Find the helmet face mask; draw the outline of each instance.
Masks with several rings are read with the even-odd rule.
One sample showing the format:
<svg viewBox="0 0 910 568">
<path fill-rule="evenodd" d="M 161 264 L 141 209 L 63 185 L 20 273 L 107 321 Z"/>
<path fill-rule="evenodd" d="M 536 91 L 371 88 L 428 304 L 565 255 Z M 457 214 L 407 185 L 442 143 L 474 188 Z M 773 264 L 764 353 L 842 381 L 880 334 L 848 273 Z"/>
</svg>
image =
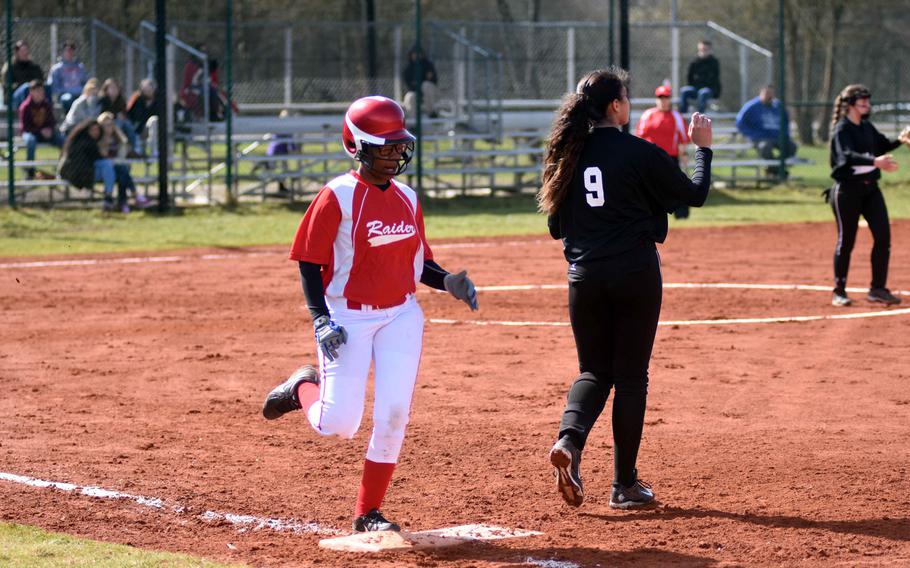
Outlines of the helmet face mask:
<svg viewBox="0 0 910 568">
<path fill-rule="evenodd" d="M 379 96 L 372 96 L 359 99 L 353 102 L 345 115 L 342 137 L 343 145 L 347 154 L 378 175 L 383 176 L 394 176 L 404 171 L 412 157 L 416 138 L 406 129 L 404 112 L 395 100 Z M 397 162 L 397 166 L 392 172 L 377 168 L 377 161 Z"/>
<path fill-rule="evenodd" d="M 364 143 L 362 149 L 356 153 L 355 159 L 361 162 L 366 167 L 381 175 L 387 173 L 377 169 L 375 162 L 377 160 L 393 162 L 397 163 L 397 167 L 392 175 L 398 175 L 406 169 L 414 154 L 414 150 L 415 144 L 413 140 L 405 140 L 407 141 L 395 142 L 383 145 L 377 145 Z"/>
</svg>

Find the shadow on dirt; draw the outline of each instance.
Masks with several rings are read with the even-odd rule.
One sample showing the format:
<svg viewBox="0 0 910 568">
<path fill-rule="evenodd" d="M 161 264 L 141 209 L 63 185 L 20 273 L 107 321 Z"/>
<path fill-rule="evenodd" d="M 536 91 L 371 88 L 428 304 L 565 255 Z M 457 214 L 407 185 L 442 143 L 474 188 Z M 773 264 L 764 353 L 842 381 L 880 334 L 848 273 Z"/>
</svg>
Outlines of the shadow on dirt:
<svg viewBox="0 0 910 568">
<path fill-rule="evenodd" d="M 648 520 L 699 519 L 703 518 L 724 519 L 766 527 L 825 530 L 837 533 L 863 535 L 898 541 L 910 541 L 910 519 L 886 517 L 875 519 L 845 520 L 815 520 L 783 515 L 764 515 L 752 513 L 738 513 L 709 509 L 689 509 L 674 507 L 662 507 L 662 508 L 639 512 L 635 514 L 618 516 L 581 513 L 579 515 L 601 519 L 609 523 Z"/>
</svg>

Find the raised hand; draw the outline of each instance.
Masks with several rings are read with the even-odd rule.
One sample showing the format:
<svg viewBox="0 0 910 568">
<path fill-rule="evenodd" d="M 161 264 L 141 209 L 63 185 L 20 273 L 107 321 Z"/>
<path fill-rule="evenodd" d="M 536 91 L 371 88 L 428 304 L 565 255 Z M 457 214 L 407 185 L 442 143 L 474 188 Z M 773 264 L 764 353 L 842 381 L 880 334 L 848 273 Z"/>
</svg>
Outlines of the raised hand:
<svg viewBox="0 0 910 568">
<path fill-rule="evenodd" d="M 705 115 L 697 112 L 692 115 L 688 131 L 689 137 L 694 144 L 698 147 L 710 147 L 712 142 L 712 134 L 711 119 Z"/>
<path fill-rule="evenodd" d="M 899 141 L 904 144 L 910 146 L 910 126 L 903 128 L 898 138 Z"/>
<path fill-rule="evenodd" d="M 334 361 L 338 356 L 338 349 L 347 341 L 347 333 L 343 327 L 335 323 L 328 316 L 321 316 L 313 320 L 316 340 L 328 361 Z"/>
<path fill-rule="evenodd" d="M 478 309 L 477 295 L 475 287 L 472 281 L 466 276 L 466 270 L 463 270 L 456 274 L 449 274 L 445 276 L 444 281 L 445 289 L 454 297 L 459 300 L 463 301 L 474 311 Z"/>
</svg>

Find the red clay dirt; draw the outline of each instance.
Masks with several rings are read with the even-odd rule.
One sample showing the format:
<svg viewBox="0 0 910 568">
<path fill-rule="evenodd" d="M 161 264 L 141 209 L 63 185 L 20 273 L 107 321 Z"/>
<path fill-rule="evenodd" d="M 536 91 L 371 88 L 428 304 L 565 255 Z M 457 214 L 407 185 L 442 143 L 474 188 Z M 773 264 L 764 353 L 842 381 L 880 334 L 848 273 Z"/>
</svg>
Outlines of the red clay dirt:
<svg viewBox="0 0 910 568">
<path fill-rule="evenodd" d="M 0 481 L 0 519 L 96 539 L 262 566 L 612 566 L 905 566 L 910 562 L 910 315 L 791 323 L 659 327 L 651 370 L 651 386 L 639 471 L 653 485 L 661 506 L 645 512 L 616 512 L 607 507 L 613 466 L 608 411 L 589 440 L 582 467 L 588 498 L 579 510 L 570 510 L 556 493 L 547 456 L 576 363 L 570 328 L 427 324 L 424 354 L 407 441 L 383 512 L 411 531 L 478 522 L 543 531 L 544 535 L 418 553 L 351 555 L 316 548 L 320 535 L 259 530 L 239 531 L 227 522 L 206 522 L 196 516 L 208 510 L 296 520 L 346 530 L 349 523 L 370 428 L 369 411 L 356 439 L 321 439 L 298 414 L 267 423 L 259 413 L 265 393 L 299 365 L 314 360 L 315 349 L 295 266 L 285 259 L 285 247 L 177 252 L 182 261 L 0 268 L 0 471 L 162 498 L 163 509 Z M 661 250 L 665 282 L 829 284 L 834 223 L 675 230 Z M 667 288 L 662 320 L 679 320 L 883 312 L 854 293 L 855 307 L 833 309 L 829 292 Z M 449 269 L 468 268 L 477 285 L 563 284 L 566 266 L 557 242 L 536 238 L 477 241 L 478 246 L 436 246 L 436 258 Z M 480 311 L 471 315 L 462 304 L 425 288 L 418 293 L 428 318 L 567 322 L 565 289 L 480 292 Z M 910 290 L 910 221 L 893 224 L 892 287 Z M 854 254 L 850 286 L 868 285 L 870 238 L 862 229 Z M 212 251 L 230 258 L 205 259 Z"/>
</svg>

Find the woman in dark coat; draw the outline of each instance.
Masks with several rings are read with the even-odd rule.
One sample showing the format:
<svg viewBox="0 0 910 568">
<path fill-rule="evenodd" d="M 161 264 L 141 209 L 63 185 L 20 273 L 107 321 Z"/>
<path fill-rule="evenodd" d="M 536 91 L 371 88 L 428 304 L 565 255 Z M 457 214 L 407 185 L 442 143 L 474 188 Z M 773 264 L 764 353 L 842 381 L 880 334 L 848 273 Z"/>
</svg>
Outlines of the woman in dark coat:
<svg viewBox="0 0 910 568">
<path fill-rule="evenodd" d="M 117 178 L 114 167 L 113 161 L 104 157 L 101 152 L 98 143 L 102 134 L 102 128 L 95 118 L 83 122 L 72 129 L 63 147 L 58 172 L 59 176 L 78 188 L 91 189 L 96 181 L 101 181 L 104 185 L 104 211 L 114 210 L 113 189 Z M 121 208 L 126 207 L 126 187 L 121 185 L 118 192 L 118 201 Z"/>
</svg>

